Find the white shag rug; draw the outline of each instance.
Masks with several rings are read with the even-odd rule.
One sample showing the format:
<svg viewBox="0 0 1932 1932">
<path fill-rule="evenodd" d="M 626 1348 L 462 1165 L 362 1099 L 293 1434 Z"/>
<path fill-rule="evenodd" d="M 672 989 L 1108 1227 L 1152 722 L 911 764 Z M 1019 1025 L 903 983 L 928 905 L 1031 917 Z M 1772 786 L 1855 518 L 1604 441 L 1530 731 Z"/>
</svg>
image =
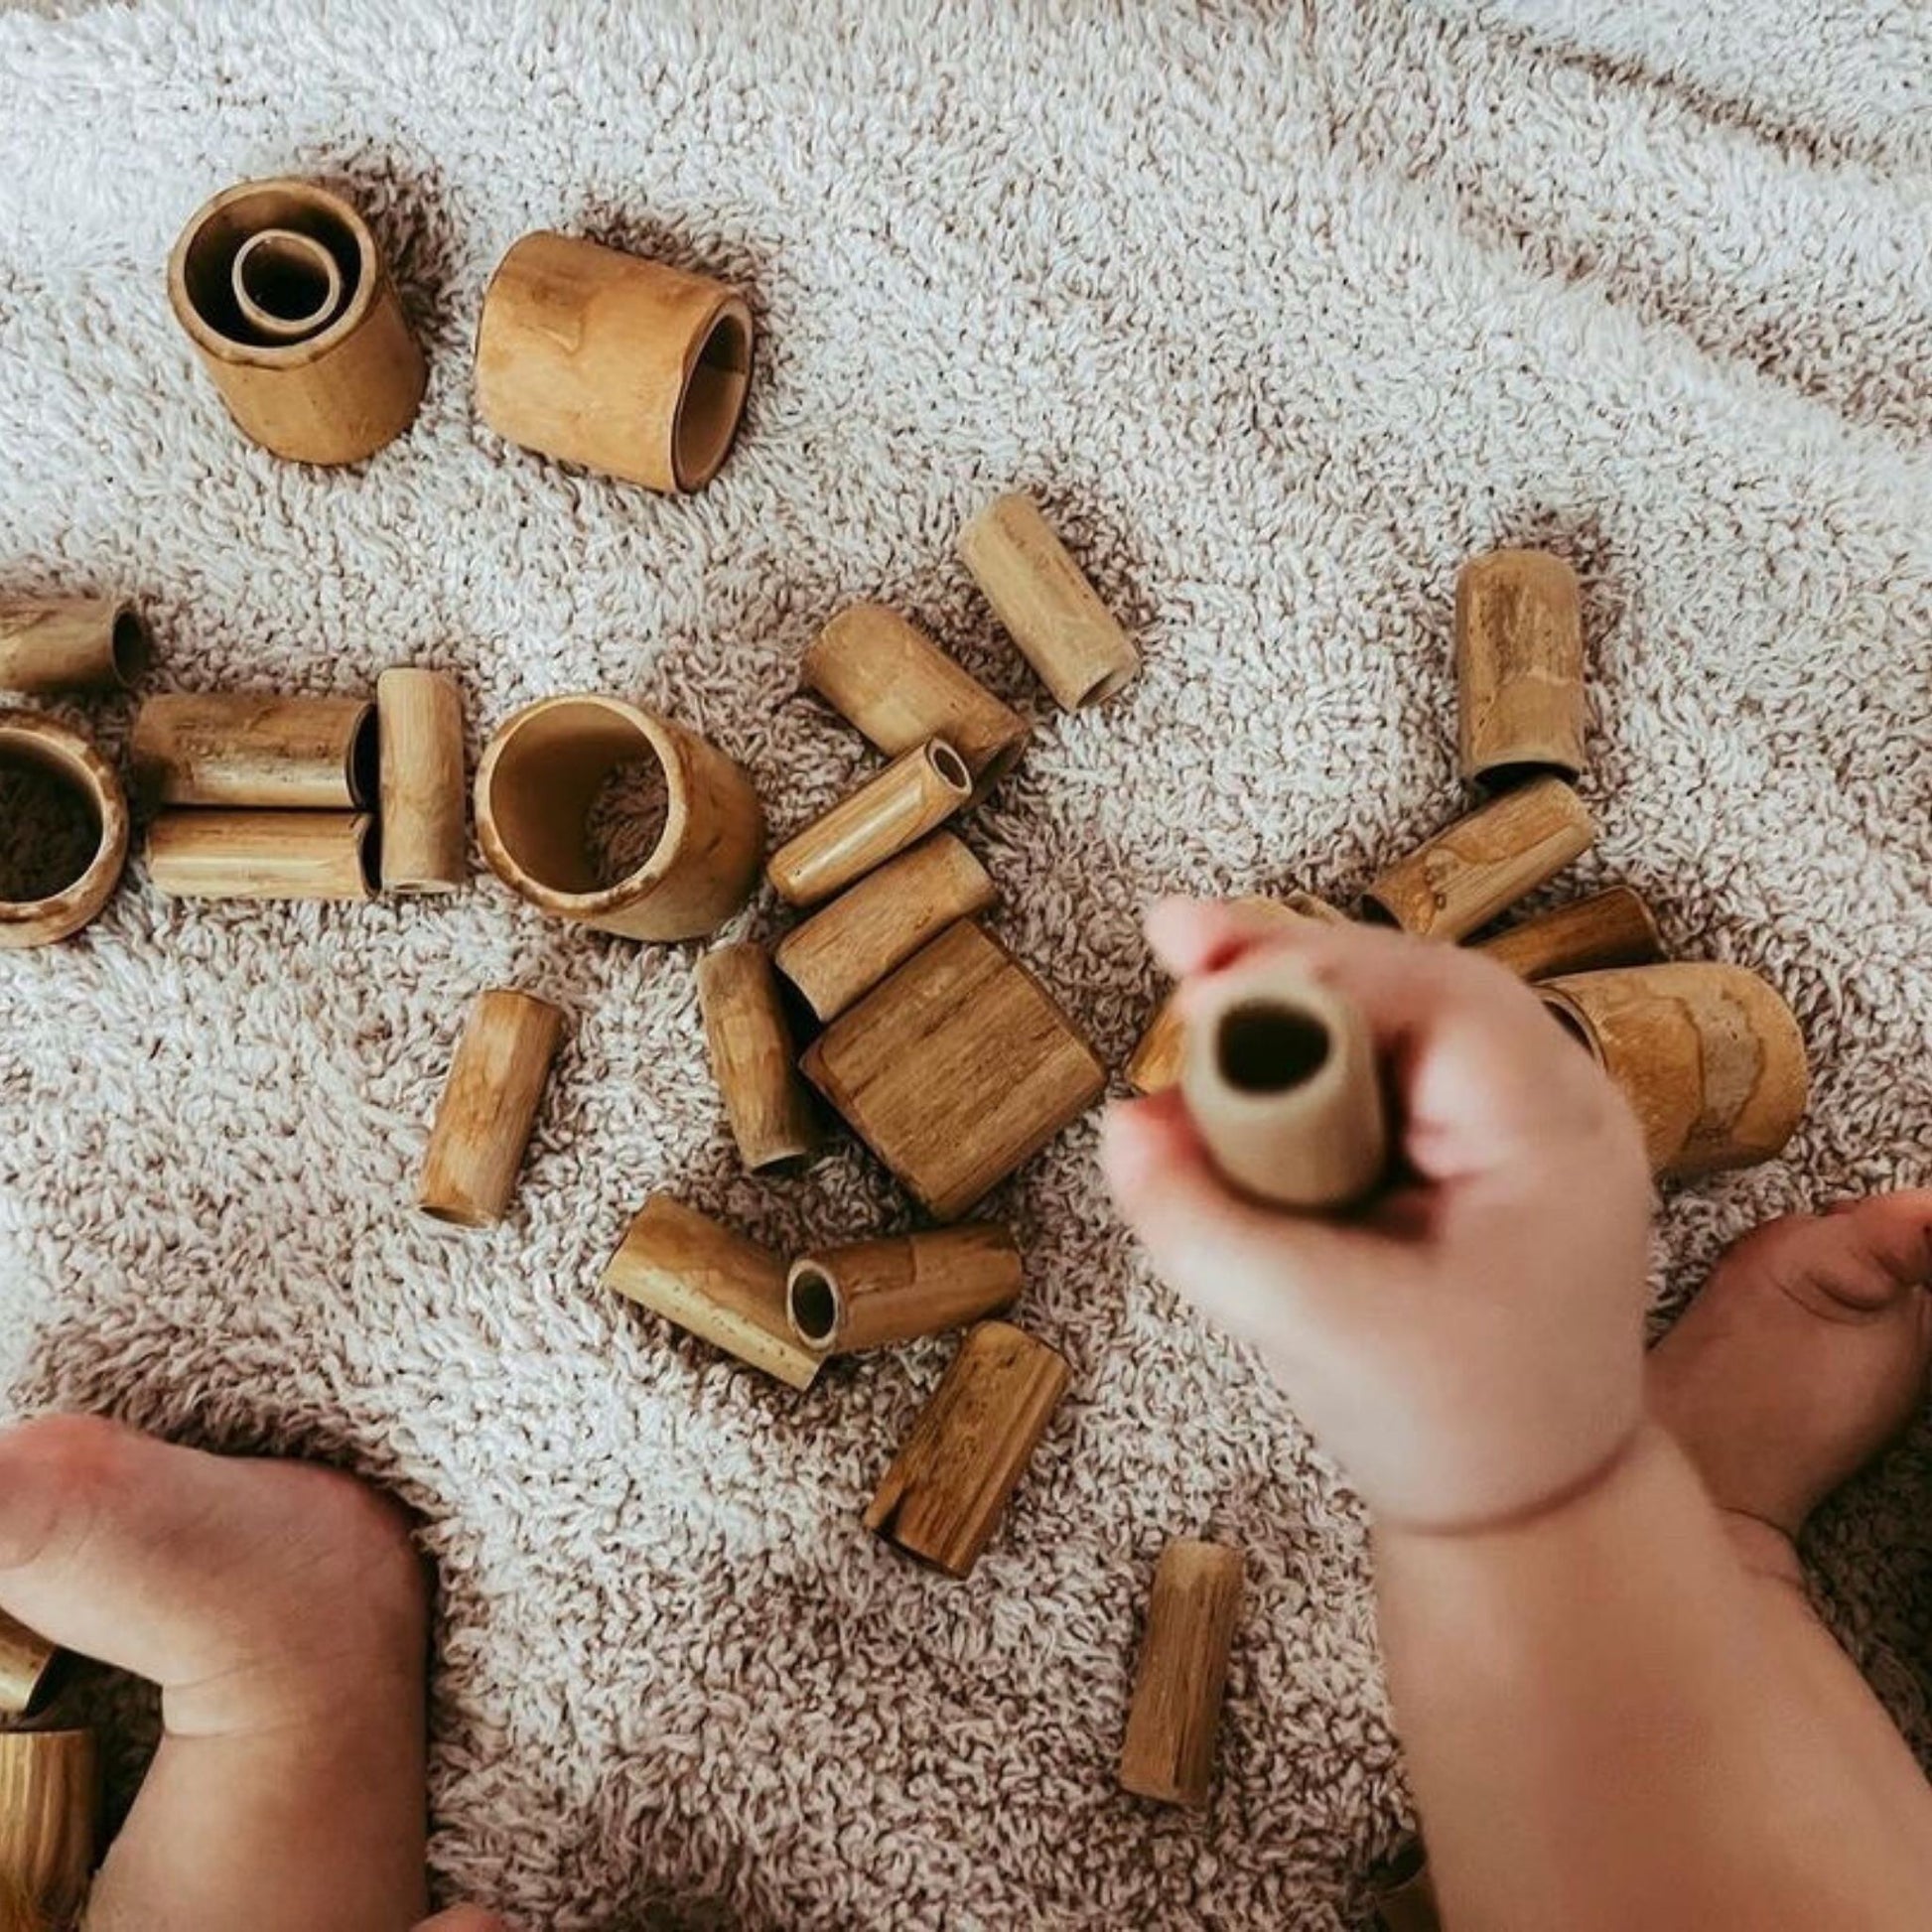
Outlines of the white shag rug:
<svg viewBox="0 0 1932 1932">
<path fill-rule="evenodd" d="M 690 722 L 751 765 L 780 831 L 831 799 L 868 761 L 856 735 L 793 694 L 797 653 L 842 600 L 878 596 L 916 616 L 1043 729 L 970 833 L 1007 892 L 999 925 L 1120 1064 L 1156 992 L 1136 912 L 1159 890 L 1304 886 L 1339 898 L 1455 809 L 1448 618 L 1457 562 L 1498 541 L 1554 545 L 1586 575 L 1600 847 L 1555 894 L 1625 878 L 1654 899 L 1675 949 L 1760 966 L 1800 1013 L 1817 1066 L 1816 1104 L 1785 1160 L 1677 1197 L 1662 1217 L 1660 1308 L 1754 1218 L 1850 1189 L 1932 1177 L 1932 13 L 1853 0 L 1005 6 L 457 5 L 454 0 L 157 0 L 0 26 L 0 589 L 126 588 L 156 621 L 159 686 L 362 690 L 397 660 L 459 672 L 476 740 L 518 703 L 564 689 L 622 691 Z M 856 1154 L 786 1186 L 738 1175 L 702 1058 L 688 948 L 644 948 L 550 925 L 485 879 L 461 902 L 321 909 L 166 902 L 136 871 L 107 916 L 75 944 L 0 961 L 0 1265 L 9 1406 L 101 1408 L 187 1439 L 341 1457 L 414 1503 L 443 1578 L 434 1785 L 438 1881 L 538 1927 L 1343 1926 L 1406 1808 L 1372 1642 L 1362 1516 L 1266 1382 L 1154 1284 L 1105 1207 L 1086 1122 L 996 1198 L 1027 1243 L 1025 1322 L 1070 1356 L 1075 1384 L 977 1574 L 949 1583 L 867 1538 L 859 1513 L 951 1344 L 851 1363 L 800 1399 L 599 1292 L 599 1272 L 643 1193 L 666 1187 L 782 1245 L 875 1230 L 905 1204 Z M 740 279 L 758 307 L 761 356 L 742 446 L 701 498 L 669 502 L 506 449 L 471 412 L 468 353 L 484 279 L 511 240 L 539 224 L 581 231 Z M 163 266 L 177 227 L 217 187 L 284 170 L 334 178 L 375 218 L 433 364 L 415 431 L 350 475 L 280 466 L 234 435 L 167 311 Z M 1191 1819 L 1123 1799 L 1112 1775 L 1151 1562 L 1169 1536 L 1203 1531 L 1247 1547 L 1249 1590 L 1212 1807 Z M 474 992 L 496 981 L 555 998 L 575 1021 L 511 1221 L 454 1237 L 410 1213 L 411 1181 L 455 1034 Z M 1061 719 L 995 628 L 952 552 L 963 518 L 1010 485 L 1036 488 L 1146 649 L 1147 672 L 1119 702 Z M 1932 1437 L 1923 1431 L 1829 1515 L 1812 1541 L 1831 1612 L 1923 1750 Z"/>
</svg>

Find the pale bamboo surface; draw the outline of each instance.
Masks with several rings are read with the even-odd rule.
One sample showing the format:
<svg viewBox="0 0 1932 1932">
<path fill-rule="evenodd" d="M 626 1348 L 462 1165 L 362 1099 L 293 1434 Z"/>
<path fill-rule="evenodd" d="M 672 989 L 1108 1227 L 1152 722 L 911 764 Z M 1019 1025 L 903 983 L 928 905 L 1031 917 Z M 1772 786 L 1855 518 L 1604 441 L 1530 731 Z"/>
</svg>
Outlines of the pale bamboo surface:
<svg viewBox="0 0 1932 1932">
<path fill-rule="evenodd" d="M 371 814 L 297 810 L 172 810 L 161 813 L 148 828 L 146 859 L 149 878 L 158 891 L 173 897 L 359 901 L 374 897 L 379 862 L 376 822 Z"/>
<path fill-rule="evenodd" d="M 145 700 L 137 714 L 130 747 L 135 790 L 144 807 L 203 806 L 255 810 L 351 810 L 376 802 L 378 740 L 375 708 L 367 698 L 211 692 L 158 694 Z"/>
<path fill-rule="evenodd" d="M 1527 772 L 1547 770 L 1574 780 L 1585 768 L 1587 713 L 1580 586 L 1569 563 L 1547 552 L 1506 548 L 1473 558 L 1457 574 L 1454 614 L 1460 766 L 1465 778 L 1503 784 Z"/>
<path fill-rule="evenodd" d="M 54 943 L 76 932 L 99 914 L 112 895 L 125 867 L 131 834 L 128 809 L 118 778 L 103 757 L 86 739 L 37 712 L 0 709 L 0 767 L 33 772 L 70 791 L 84 806 L 97 833 L 94 852 L 79 875 L 54 892 L 34 898 L 0 899 L 0 949 L 26 949 Z"/>
<path fill-rule="evenodd" d="M 1007 1309 L 1018 1298 L 1024 1281 L 1021 1252 L 1009 1228 L 995 1223 L 977 1223 L 811 1250 L 793 1261 L 786 1280 L 791 1330 L 815 1353 L 845 1355 L 954 1328 Z"/>
<path fill-rule="evenodd" d="M 1523 979 L 1533 981 L 1554 976 L 1659 962 L 1666 956 L 1653 914 L 1641 897 L 1627 886 L 1616 886 L 1525 920 L 1471 947 Z"/>
<path fill-rule="evenodd" d="M 0 600 L 0 690 L 37 694 L 75 690 L 108 690 L 129 688 L 147 667 L 152 649 L 146 624 L 128 600 L 113 597 Z"/>
<path fill-rule="evenodd" d="M 328 248 L 312 235 L 285 228 L 265 228 L 250 235 L 236 252 L 231 273 L 232 293 L 242 318 L 261 337 L 275 341 L 298 341 L 319 333 L 340 308 L 345 292 L 344 272 Z"/>
<path fill-rule="evenodd" d="M 376 698 L 381 838 L 381 872 L 384 891 L 413 894 L 436 894 L 461 890 L 469 884 L 466 838 L 467 788 L 462 694 L 453 677 L 419 667 L 394 667 L 379 674 Z"/>
<path fill-rule="evenodd" d="M 0 1730 L 0 1897 L 40 1914 L 33 1931 L 66 1932 L 79 1921 L 95 1860 L 99 1805 L 99 1765 L 94 1733 L 86 1728 Z"/>
<path fill-rule="evenodd" d="M 696 978 L 711 1064 L 742 1163 L 749 1173 L 773 1174 L 799 1172 L 808 1163 L 824 1138 L 813 1099 L 797 1070 L 796 1055 L 769 953 L 761 945 L 749 941 L 712 949 L 698 961 Z"/>
<path fill-rule="evenodd" d="M 1243 1556 L 1239 1548 L 1184 1538 L 1168 1544 L 1157 1566 L 1133 1698 L 1119 1764 L 1119 1781 L 1129 1793 L 1167 1803 L 1194 1807 L 1205 1804 L 1211 1788 L 1216 1744 L 1231 1646 L 1240 1615 L 1243 1591 Z"/>
<path fill-rule="evenodd" d="M 42 1698 L 58 1651 L 55 1645 L 5 1611 L 0 1611 L 0 1718 L 16 1718 L 31 1712 Z"/>
</svg>

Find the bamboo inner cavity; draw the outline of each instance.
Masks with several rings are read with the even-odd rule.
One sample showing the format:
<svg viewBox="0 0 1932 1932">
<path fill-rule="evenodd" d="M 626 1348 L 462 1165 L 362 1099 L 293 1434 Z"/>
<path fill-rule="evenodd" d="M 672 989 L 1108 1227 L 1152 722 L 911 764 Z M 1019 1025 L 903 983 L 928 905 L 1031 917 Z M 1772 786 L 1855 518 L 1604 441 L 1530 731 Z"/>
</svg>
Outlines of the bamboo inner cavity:
<svg viewBox="0 0 1932 1932">
<path fill-rule="evenodd" d="M 837 1332 L 840 1319 L 840 1298 L 834 1281 L 821 1270 L 801 1266 L 793 1270 L 788 1290 L 790 1319 L 806 1342 L 817 1343 L 829 1339 Z"/>
<path fill-rule="evenodd" d="M 329 249 L 316 237 L 292 229 L 272 228 L 253 234 L 236 253 L 231 271 L 237 308 L 252 327 L 265 337 L 293 341 L 325 328 L 342 303 L 345 285 L 342 269 Z"/>
<path fill-rule="evenodd" d="M 1300 1086 L 1321 1069 L 1331 1055 L 1329 1034 L 1317 1018 L 1294 1008 L 1273 1002 L 1252 1001 L 1233 1007 L 1222 1017 L 1216 1035 L 1216 1057 L 1222 1077 L 1237 1091 L 1259 1094 L 1279 1094 Z"/>
<path fill-rule="evenodd" d="M 0 902 L 27 903 L 52 898 L 79 883 L 102 853 L 106 837 L 101 811 L 83 774 L 68 766 L 52 749 L 24 738 L 0 737 Z"/>
<path fill-rule="evenodd" d="M 750 378 L 752 337 L 748 319 L 731 306 L 719 313 L 703 342 L 678 404 L 673 436 L 674 464 L 679 487 L 696 488 L 713 477 L 721 466 L 737 431 Z"/>
<path fill-rule="evenodd" d="M 373 267 L 372 244 L 338 213 L 339 202 L 318 192 L 297 193 L 280 183 L 229 200 L 207 214 L 189 240 L 181 260 L 182 288 L 198 322 L 216 340 L 244 347 L 296 350 L 366 306 L 366 270 Z M 284 307 L 295 299 L 281 267 L 298 248 L 309 262 L 304 280 L 329 279 L 322 260 L 334 271 L 336 293 L 326 315 L 293 328 Z M 249 300 L 243 303 L 244 256 L 273 233 L 279 240 L 268 261 L 249 274 Z M 265 328 L 256 313 L 270 317 Z"/>
</svg>

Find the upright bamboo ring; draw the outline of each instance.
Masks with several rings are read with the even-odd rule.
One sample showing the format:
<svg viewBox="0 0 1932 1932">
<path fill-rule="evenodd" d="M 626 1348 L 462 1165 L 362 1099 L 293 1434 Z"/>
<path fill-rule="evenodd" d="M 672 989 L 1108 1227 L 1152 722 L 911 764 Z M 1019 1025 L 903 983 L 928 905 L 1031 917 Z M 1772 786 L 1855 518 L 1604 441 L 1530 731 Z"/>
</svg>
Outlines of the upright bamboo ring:
<svg viewBox="0 0 1932 1932">
<path fill-rule="evenodd" d="M 123 791 L 112 769 L 85 739 L 51 720 L 26 710 L 0 711 L 0 771 L 28 769 L 50 777 L 83 802 L 97 833 L 94 853 L 81 873 L 55 893 L 29 899 L 0 898 L 0 948 L 23 949 L 59 941 L 84 926 L 98 914 L 113 892 L 125 866 L 130 838 L 129 816 Z"/>
</svg>

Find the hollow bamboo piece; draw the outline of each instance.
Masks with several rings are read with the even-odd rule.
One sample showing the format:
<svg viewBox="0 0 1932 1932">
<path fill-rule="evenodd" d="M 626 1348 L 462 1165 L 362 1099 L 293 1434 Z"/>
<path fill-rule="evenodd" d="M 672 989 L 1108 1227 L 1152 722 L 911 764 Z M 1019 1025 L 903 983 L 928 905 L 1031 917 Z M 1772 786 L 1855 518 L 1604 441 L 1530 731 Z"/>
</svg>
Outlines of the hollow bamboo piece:
<svg viewBox="0 0 1932 1932">
<path fill-rule="evenodd" d="M 1591 846 L 1597 831 L 1584 802 L 1564 780 L 1546 775 L 1504 793 L 1448 827 L 1375 880 L 1366 893 L 1366 910 L 1422 937 L 1455 941 L 1483 925 L 1550 879 Z"/>
<path fill-rule="evenodd" d="M 1031 730 L 1025 720 L 983 686 L 911 621 L 884 606 L 859 602 L 836 614 L 806 650 L 800 667 L 803 681 L 891 759 L 937 738 L 953 746 L 975 778 L 975 797 L 982 796 L 1019 760 Z"/>
<path fill-rule="evenodd" d="M 158 694 L 147 699 L 137 712 L 131 745 L 135 789 L 144 807 L 203 806 L 257 810 L 350 810 L 373 803 L 377 789 L 378 739 L 375 707 L 362 698 L 218 692 Z"/>
<path fill-rule="evenodd" d="M 455 680 L 441 673 L 414 667 L 394 667 L 380 674 L 377 684 L 382 884 L 386 892 L 432 894 L 462 890 L 469 882 L 465 829 L 467 797 L 462 697 Z"/>
<path fill-rule="evenodd" d="M 57 1932 L 76 1925 L 84 1904 L 95 1860 L 99 1799 L 99 1768 L 94 1733 L 87 1728 L 11 1730 L 0 1733 L 0 1903 L 13 1907 L 17 1924 Z"/>
<path fill-rule="evenodd" d="M 240 184 L 214 197 L 194 215 L 177 241 L 168 270 L 170 301 L 237 426 L 247 438 L 283 458 L 325 467 L 360 462 L 388 444 L 413 422 L 426 386 L 426 367 L 370 228 L 345 200 L 312 182 L 278 179 Z M 333 262 L 343 292 L 318 327 L 313 303 L 298 335 L 289 335 L 299 319 L 285 315 L 266 330 L 237 301 L 237 259 L 248 244 L 269 231 L 294 235 Z M 257 261 L 257 275 L 278 258 L 273 252 Z"/>
<path fill-rule="evenodd" d="M 236 252 L 231 273 L 232 293 L 243 320 L 260 337 L 274 341 L 297 341 L 319 333 L 341 306 L 345 290 L 343 271 L 327 247 L 313 236 L 286 228 L 267 228 L 250 235 Z"/>
<path fill-rule="evenodd" d="M 577 238 L 540 230 L 522 237 L 507 251 L 484 295 L 476 354 L 478 410 L 493 431 L 524 448 L 665 492 L 698 490 L 715 477 L 735 439 L 750 382 L 755 332 L 750 309 L 738 292 L 717 281 Z"/>
<path fill-rule="evenodd" d="M 785 1267 L 774 1254 L 664 1194 L 648 1196 L 607 1269 L 605 1286 L 796 1390 L 810 1386 L 822 1359 L 793 1336 L 786 1316 Z"/>
<path fill-rule="evenodd" d="M 36 694 L 84 689 L 110 690 L 130 687 L 147 666 L 151 652 L 149 633 L 140 616 L 125 599 L 104 597 L 0 601 L 0 689 Z"/>
<path fill-rule="evenodd" d="M 58 1650 L 56 1646 L 10 1614 L 0 1610 L 0 1717 L 17 1718 L 31 1713 L 42 1700 Z"/>
<path fill-rule="evenodd" d="M 948 1330 L 1002 1311 L 1017 1301 L 1022 1285 L 1022 1255 L 1009 1229 L 999 1224 L 981 1223 L 815 1250 L 793 1261 L 787 1275 L 788 1315 L 792 1332 L 813 1352 L 827 1355 L 853 1353 Z"/>
<path fill-rule="evenodd" d="M 517 990 L 486 989 L 474 1004 L 448 1073 L 425 1156 L 418 1191 L 419 1209 L 439 1221 L 472 1228 L 494 1225 L 508 1209 L 564 1029 L 564 1014 L 552 1004 Z"/>
<path fill-rule="evenodd" d="M 1526 980 L 1659 962 L 1666 956 L 1653 915 L 1643 899 L 1627 886 L 1616 886 L 1526 920 L 1471 948 Z"/>
<path fill-rule="evenodd" d="M 1625 968 L 1547 980 L 1535 989 L 1564 1025 L 1585 1043 L 1629 1101 L 1641 1125 L 1652 1171 L 1662 1177 L 1685 1178 L 1754 1164 L 1777 1155 L 1795 1131 L 1808 1099 L 1809 1076 L 1804 1040 L 1795 1016 L 1775 989 L 1747 968 L 1720 963 L 1675 963 Z"/>
<path fill-rule="evenodd" d="M 115 890 L 125 866 L 130 838 L 129 812 L 118 779 L 104 759 L 85 738 L 37 713 L 20 710 L 0 710 L 0 774 L 31 772 L 69 790 L 80 801 L 97 833 L 94 850 L 80 874 L 52 892 L 29 898 L 7 898 L 0 881 L 0 949 L 26 949 L 60 941 L 80 929 L 98 915 Z"/>
<path fill-rule="evenodd" d="M 1058 703 L 1069 712 L 1096 704 L 1118 693 L 1140 671 L 1140 654 L 1029 495 L 1017 492 L 1001 496 L 967 524 L 959 540 L 960 554 L 997 618 Z"/>
<path fill-rule="evenodd" d="M 1377 1932 L 1441 1932 L 1442 1921 L 1422 1840 L 1414 1835 L 1402 1843 L 1388 1862 L 1370 1875 L 1369 1888 Z"/>
<path fill-rule="evenodd" d="M 163 812 L 149 827 L 147 849 L 148 874 L 157 890 L 171 897 L 218 899 L 360 901 L 374 897 L 380 856 L 375 821 L 370 814 L 342 812 L 186 810 Z"/>
<path fill-rule="evenodd" d="M 750 1173 L 782 1173 L 802 1170 L 821 1144 L 820 1124 L 810 1092 L 798 1075 L 794 1048 L 770 958 L 764 948 L 751 941 L 710 950 L 697 963 L 697 984 L 711 1063 L 743 1165 Z"/>
<path fill-rule="evenodd" d="M 773 851 L 765 869 L 770 885 L 789 904 L 801 906 L 821 903 L 918 841 L 971 800 L 972 777 L 960 756 L 945 740 L 934 739 L 906 753 Z"/>
<path fill-rule="evenodd" d="M 772 955 L 777 969 L 798 991 L 821 1023 L 834 1019 L 953 922 L 992 908 L 1000 893 L 987 870 L 959 839 L 941 830 L 871 873 L 780 939 Z"/>
<path fill-rule="evenodd" d="M 1133 1698 L 1119 1765 L 1120 1785 L 1137 1796 L 1194 1808 L 1205 1803 L 1211 1786 L 1216 1741 L 1231 1647 L 1242 1604 L 1244 1560 L 1239 1548 L 1183 1538 L 1168 1544 L 1157 1566 Z"/>
<path fill-rule="evenodd" d="M 1463 777 L 1500 786 L 1532 772 L 1552 771 L 1573 780 L 1585 769 L 1586 697 L 1580 591 L 1575 573 L 1565 561 L 1546 552 L 1504 549 L 1471 559 L 1457 575 L 1454 617 L 1460 761 Z"/>
<path fill-rule="evenodd" d="M 882 1481 L 864 1515 L 865 1527 L 957 1579 L 968 1576 L 991 1537 L 1069 1381 L 1068 1365 L 1055 1350 L 1003 1321 L 984 1321 L 970 1330 Z"/>
<path fill-rule="evenodd" d="M 548 914 L 632 938 L 670 942 L 709 935 L 743 905 L 755 888 L 763 844 L 763 816 L 755 788 L 741 767 L 695 733 L 621 700 L 585 693 L 542 700 L 515 713 L 496 733 L 484 752 L 475 786 L 478 833 L 485 861 L 507 886 Z M 654 763 L 666 783 L 666 809 L 662 832 L 644 863 L 613 882 L 601 878 L 589 844 L 590 820 L 601 790 L 622 767 Z"/>
</svg>

